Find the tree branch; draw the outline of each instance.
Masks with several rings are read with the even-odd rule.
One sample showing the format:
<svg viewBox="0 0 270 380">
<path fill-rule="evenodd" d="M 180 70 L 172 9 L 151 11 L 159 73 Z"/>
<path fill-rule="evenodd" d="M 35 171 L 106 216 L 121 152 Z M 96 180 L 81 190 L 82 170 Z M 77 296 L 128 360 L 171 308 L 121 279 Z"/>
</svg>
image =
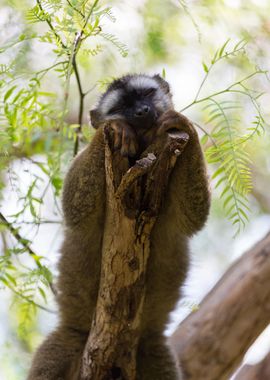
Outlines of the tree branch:
<svg viewBox="0 0 270 380">
<path fill-rule="evenodd" d="M 135 380 L 136 374 L 136 355 L 145 290 L 145 276 L 150 247 L 150 234 L 158 213 L 166 188 L 171 171 L 175 164 L 177 157 L 183 150 L 188 141 L 188 134 L 180 132 L 172 136 L 163 137 L 159 152 L 151 153 L 137 161 L 130 169 L 128 160 L 121 157 L 119 151 L 112 153 L 110 147 L 110 134 L 106 133 L 105 165 L 106 175 L 106 217 L 103 240 L 101 277 L 97 305 L 95 314 L 83 357 L 80 380 L 101 379 L 108 380 L 116 377 L 123 380 Z"/>
<path fill-rule="evenodd" d="M 227 380 L 241 362 L 246 351 L 259 335 L 268 325 L 270 312 L 270 232 L 268 235 L 258 243 L 237 261 L 231 267 L 202 302 L 198 310 L 185 319 L 170 339 L 177 352 L 179 359 L 182 364 L 187 380 Z"/>
</svg>

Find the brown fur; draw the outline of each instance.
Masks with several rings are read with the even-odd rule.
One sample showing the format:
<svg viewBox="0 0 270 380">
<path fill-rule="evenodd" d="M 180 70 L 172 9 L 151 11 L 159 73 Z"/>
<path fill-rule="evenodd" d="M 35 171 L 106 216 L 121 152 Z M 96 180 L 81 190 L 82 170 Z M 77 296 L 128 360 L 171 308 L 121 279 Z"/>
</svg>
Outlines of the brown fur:
<svg viewBox="0 0 270 380">
<path fill-rule="evenodd" d="M 72 380 L 77 379 L 70 372 L 78 370 L 84 346 L 89 332 L 97 298 L 101 260 L 101 247 L 104 223 L 105 201 L 104 146 L 103 129 L 99 128 L 90 144 L 74 161 L 65 180 L 63 196 L 63 207 L 66 225 L 65 237 L 59 266 L 58 299 L 60 310 L 60 321 L 58 329 L 48 337 L 38 350 L 34 359 L 28 380 Z M 137 355 L 138 380 L 180 380 L 181 374 L 163 335 L 169 314 L 174 308 L 179 298 L 179 290 L 188 270 L 188 239 L 204 226 L 209 210 L 210 200 L 204 160 L 197 134 L 190 122 L 183 116 L 170 109 L 162 115 L 159 122 L 160 127 L 157 133 L 163 135 L 168 129 L 175 128 L 188 132 L 190 140 L 183 153 L 178 160 L 171 176 L 165 200 L 151 236 L 151 249 L 147 274 L 147 289 L 141 329 L 141 336 Z M 155 151 L 156 147 L 155 142 L 146 150 Z"/>
</svg>

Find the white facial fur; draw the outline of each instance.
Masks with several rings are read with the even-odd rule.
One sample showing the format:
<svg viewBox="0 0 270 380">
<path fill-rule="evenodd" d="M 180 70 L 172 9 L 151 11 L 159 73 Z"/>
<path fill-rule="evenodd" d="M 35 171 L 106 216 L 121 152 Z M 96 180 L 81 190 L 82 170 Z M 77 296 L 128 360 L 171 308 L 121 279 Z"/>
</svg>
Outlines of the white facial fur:
<svg viewBox="0 0 270 380">
<path fill-rule="evenodd" d="M 161 113 L 168 109 L 172 108 L 173 106 L 172 100 L 170 95 L 168 94 L 167 93 L 165 97 L 163 92 L 162 89 L 158 88 L 155 94 L 154 101 L 156 107 L 158 111 L 162 112 Z"/>
<path fill-rule="evenodd" d="M 159 83 L 153 78 L 142 75 L 131 77 L 127 84 L 127 88 L 130 90 L 135 89 L 140 90 L 144 89 L 155 88 L 156 92 L 154 98 L 154 103 L 157 110 L 161 113 L 170 108 L 174 106 L 171 99 L 171 95 L 167 94 L 165 95 Z M 105 118 L 114 119 L 118 119 L 124 116 L 116 114 L 112 115 L 108 115 L 110 109 L 115 105 L 116 105 L 120 98 L 123 94 L 123 89 L 116 89 L 107 93 L 100 104 L 100 108 L 101 112 Z"/>
<path fill-rule="evenodd" d="M 113 106 L 117 103 L 123 92 L 121 89 L 115 89 L 117 90 L 110 91 L 105 97 L 102 101 L 101 106 L 101 110 L 102 114 L 106 115 Z"/>
<path fill-rule="evenodd" d="M 131 78 L 128 84 L 128 87 L 141 90 L 141 89 L 158 88 L 158 85 L 156 81 L 152 78 L 147 77 L 142 75 L 143 76 L 139 76 Z"/>
</svg>

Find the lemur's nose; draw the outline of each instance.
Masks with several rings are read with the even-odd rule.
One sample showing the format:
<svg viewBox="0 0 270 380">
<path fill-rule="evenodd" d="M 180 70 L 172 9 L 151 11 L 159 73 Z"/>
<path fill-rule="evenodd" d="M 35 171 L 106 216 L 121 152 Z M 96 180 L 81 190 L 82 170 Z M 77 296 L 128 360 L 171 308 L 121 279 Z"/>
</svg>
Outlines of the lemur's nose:
<svg viewBox="0 0 270 380">
<path fill-rule="evenodd" d="M 135 116 L 138 117 L 144 117 L 149 113 L 150 107 L 147 105 L 141 105 L 143 106 L 138 107 L 135 112 Z"/>
</svg>

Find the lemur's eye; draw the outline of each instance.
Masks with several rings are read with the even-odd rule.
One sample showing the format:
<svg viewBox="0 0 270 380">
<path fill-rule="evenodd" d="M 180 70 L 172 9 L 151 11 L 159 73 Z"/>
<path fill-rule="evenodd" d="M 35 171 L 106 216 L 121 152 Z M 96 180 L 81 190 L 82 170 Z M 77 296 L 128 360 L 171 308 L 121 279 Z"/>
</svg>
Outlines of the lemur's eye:
<svg viewBox="0 0 270 380">
<path fill-rule="evenodd" d="M 156 88 L 149 88 L 145 90 L 144 89 L 143 94 L 145 96 L 149 96 L 153 95 L 156 91 Z"/>
<path fill-rule="evenodd" d="M 120 106 L 115 106 L 111 108 L 108 112 L 110 114 L 121 113 L 122 109 Z"/>
</svg>

